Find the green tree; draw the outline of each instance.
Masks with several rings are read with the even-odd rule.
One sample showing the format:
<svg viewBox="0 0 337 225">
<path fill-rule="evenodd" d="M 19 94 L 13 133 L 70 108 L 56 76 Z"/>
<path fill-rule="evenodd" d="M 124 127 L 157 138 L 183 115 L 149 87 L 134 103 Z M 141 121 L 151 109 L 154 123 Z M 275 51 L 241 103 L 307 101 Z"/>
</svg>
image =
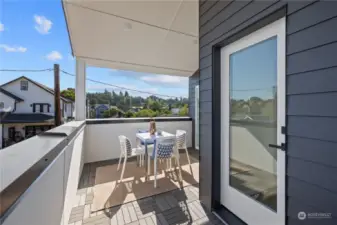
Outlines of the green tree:
<svg viewBox="0 0 337 225">
<path fill-rule="evenodd" d="M 186 103 L 181 109 L 180 107 L 179 115 L 182 116 L 187 116 L 188 114 L 188 106 Z"/>
<path fill-rule="evenodd" d="M 105 118 L 110 118 L 116 116 L 118 112 L 118 110 L 114 108 L 110 108 L 109 110 L 104 111 L 103 116 Z"/>
<path fill-rule="evenodd" d="M 153 111 L 160 111 L 162 108 L 162 106 L 159 101 L 152 101 L 149 106 L 149 108 Z"/>
<path fill-rule="evenodd" d="M 136 114 L 130 111 L 127 111 L 124 115 L 124 117 L 128 118 L 135 117 L 136 117 Z"/>
<path fill-rule="evenodd" d="M 67 88 L 66 90 L 62 90 L 60 94 L 61 94 L 62 97 L 69 99 L 73 101 L 75 101 L 75 89 L 73 88 Z"/>
</svg>

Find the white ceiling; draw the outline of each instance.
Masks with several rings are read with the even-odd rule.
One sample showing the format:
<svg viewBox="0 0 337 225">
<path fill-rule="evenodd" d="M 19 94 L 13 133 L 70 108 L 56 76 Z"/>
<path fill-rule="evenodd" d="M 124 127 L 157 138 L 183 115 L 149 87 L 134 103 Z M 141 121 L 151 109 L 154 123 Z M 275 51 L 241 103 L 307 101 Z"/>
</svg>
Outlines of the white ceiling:
<svg viewBox="0 0 337 225">
<path fill-rule="evenodd" d="M 84 59 L 89 66 L 105 67 L 109 68 L 161 74 L 165 74 L 181 76 L 191 76 L 198 68 L 199 63 L 198 10 L 198 0 L 149 0 L 145 2 L 144 0 L 69 0 L 63 0 L 64 9 L 74 56 L 78 58 Z"/>
</svg>

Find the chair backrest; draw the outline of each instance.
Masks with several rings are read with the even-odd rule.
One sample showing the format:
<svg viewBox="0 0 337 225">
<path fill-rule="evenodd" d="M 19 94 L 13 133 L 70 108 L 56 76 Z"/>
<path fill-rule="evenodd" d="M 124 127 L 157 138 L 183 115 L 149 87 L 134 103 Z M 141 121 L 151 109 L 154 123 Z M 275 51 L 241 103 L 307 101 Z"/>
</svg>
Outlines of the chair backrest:
<svg viewBox="0 0 337 225">
<path fill-rule="evenodd" d="M 169 158 L 172 156 L 176 142 L 176 137 L 161 137 L 156 139 L 155 147 L 156 149 L 156 158 L 164 159 L 165 158 Z"/>
<path fill-rule="evenodd" d="M 130 140 L 125 136 L 124 135 L 120 135 L 119 138 L 121 149 L 121 151 L 123 151 L 125 155 L 130 156 L 132 152 L 132 148 Z"/>
<path fill-rule="evenodd" d="M 183 130 L 177 130 L 176 133 L 176 139 L 177 147 L 178 149 L 182 148 L 186 148 L 186 140 L 187 132 Z"/>
</svg>

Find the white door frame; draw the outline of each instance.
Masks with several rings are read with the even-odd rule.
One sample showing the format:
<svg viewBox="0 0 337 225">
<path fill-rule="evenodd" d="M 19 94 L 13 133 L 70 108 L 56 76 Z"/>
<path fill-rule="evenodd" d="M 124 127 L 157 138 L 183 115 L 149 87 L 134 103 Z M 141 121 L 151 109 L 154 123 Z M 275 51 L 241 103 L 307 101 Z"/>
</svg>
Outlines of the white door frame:
<svg viewBox="0 0 337 225">
<path fill-rule="evenodd" d="M 200 116 L 199 110 L 200 112 L 199 95 L 199 85 L 195 86 L 195 147 L 198 151 L 199 149 L 199 145 L 200 141 L 199 139 L 200 135 L 199 134 L 200 128 L 199 130 L 200 122 Z"/>
<path fill-rule="evenodd" d="M 277 212 L 273 211 L 262 204 L 248 197 L 229 185 L 229 114 L 229 106 L 230 102 L 229 89 L 229 56 L 233 53 L 273 37 L 277 36 L 277 107 L 277 143 L 274 144 L 280 145 L 285 142 L 285 136 L 281 132 L 281 126 L 285 126 L 285 57 L 286 37 L 285 35 L 286 21 L 284 17 L 240 39 L 221 49 L 221 116 L 221 147 L 221 203 L 238 217 L 250 225 L 285 225 L 285 152 L 281 150 L 277 149 Z"/>
</svg>

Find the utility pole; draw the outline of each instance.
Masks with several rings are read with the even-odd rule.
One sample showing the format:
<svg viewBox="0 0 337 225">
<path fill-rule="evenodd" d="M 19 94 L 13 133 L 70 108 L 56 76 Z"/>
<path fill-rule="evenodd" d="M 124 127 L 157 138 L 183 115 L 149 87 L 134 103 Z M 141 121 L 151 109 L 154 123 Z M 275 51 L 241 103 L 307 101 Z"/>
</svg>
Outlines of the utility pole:
<svg viewBox="0 0 337 225">
<path fill-rule="evenodd" d="M 60 98 L 60 86 L 59 69 L 59 64 L 54 64 L 54 108 L 55 106 L 54 120 L 55 126 L 57 126 L 61 125 L 61 115 Z"/>
</svg>

